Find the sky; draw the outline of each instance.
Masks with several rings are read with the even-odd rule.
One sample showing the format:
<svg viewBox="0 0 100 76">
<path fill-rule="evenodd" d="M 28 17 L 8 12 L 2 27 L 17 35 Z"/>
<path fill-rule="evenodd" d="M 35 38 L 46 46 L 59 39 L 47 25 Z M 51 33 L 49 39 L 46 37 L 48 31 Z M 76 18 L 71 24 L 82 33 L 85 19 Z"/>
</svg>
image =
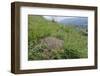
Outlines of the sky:
<svg viewBox="0 0 100 76">
<path fill-rule="evenodd" d="M 67 17 L 59 16 L 42 16 L 45 18 L 49 20 L 52 20 L 54 17 L 55 21 L 59 21 L 58 22 L 64 19 L 74 18 L 76 17 L 72 17 L 68 16 L 70 17 L 66 16 Z"/>
</svg>

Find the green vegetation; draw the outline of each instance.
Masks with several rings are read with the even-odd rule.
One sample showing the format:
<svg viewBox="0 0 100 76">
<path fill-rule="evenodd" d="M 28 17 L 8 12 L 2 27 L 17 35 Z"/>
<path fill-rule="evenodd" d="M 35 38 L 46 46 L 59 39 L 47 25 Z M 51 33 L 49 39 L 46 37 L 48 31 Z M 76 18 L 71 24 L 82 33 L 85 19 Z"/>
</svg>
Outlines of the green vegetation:
<svg viewBox="0 0 100 76">
<path fill-rule="evenodd" d="M 87 58 L 87 35 L 83 35 L 86 33 L 83 31 L 79 31 L 75 26 L 65 25 L 55 22 L 51 21 L 49 21 L 45 19 L 41 16 L 37 16 L 29 15 L 28 18 L 28 59 L 31 60 L 36 60 L 57 59 L 74 59 L 83 58 Z M 52 42 L 52 38 L 56 38 L 56 40 L 61 41 L 62 41 L 63 44 L 61 48 L 53 49 L 48 49 L 48 45 L 44 43 L 41 43 L 41 40 L 44 41 L 42 40 L 48 37 L 52 37 L 51 40 Z M 84 30 L 83 28 L 82 30 Z M 60 42 L 59 44 L 61 44 Z"/>
</svg>

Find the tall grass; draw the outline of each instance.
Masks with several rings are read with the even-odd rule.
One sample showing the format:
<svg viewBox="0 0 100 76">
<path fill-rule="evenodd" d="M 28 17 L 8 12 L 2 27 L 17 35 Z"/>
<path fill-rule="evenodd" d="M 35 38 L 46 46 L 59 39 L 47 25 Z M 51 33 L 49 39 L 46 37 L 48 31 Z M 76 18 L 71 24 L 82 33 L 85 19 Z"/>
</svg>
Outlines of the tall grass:
<svg viewBox="0 0 100 76">
<path fill-rule="evenodd" d="M 87 58 L 87 36 L 84 35 L 80 32 L 82 31 L 78 31 L 76 28 L 76 27 L 68 25 L 64 25 L 56 22 L 49 21 L 45 19 L 41 16 L 39 16 L 29 15 L 28 18 L 28 59 L 31 60 L 36 60 L 51 59 L 70 59 L 83 58 Z M 64 42 L 63 46 L 64 45 L 62 50 L 64 51 L 60 51 L 60 49 L 57 50 L 53 49 L 52 51 L 44 52 L 44 50 L 43 49 L 47 46 L 45 46 L 41 44 L 40 45 L 40 40 L 44 38 L 47 37 L 55 37 L 59 39 L 64 41 Z"/>
</svg>

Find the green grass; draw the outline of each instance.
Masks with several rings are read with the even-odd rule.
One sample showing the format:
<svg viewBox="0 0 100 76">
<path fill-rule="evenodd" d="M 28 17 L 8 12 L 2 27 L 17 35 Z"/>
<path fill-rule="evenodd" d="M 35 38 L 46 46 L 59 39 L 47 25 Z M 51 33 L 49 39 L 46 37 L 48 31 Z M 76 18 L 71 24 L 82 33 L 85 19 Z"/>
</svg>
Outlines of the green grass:
<svg viewBox="0 0 100 76">
<path fill-rule="evenodd" d="M 68 25 L 64 25 L 56 22 L 49 21 L 45 19 L 41 16 L 39 16 L 29 15 L 28 18 L 28 59 L 31 60 L 37 60 L 52 59 L 72 59 L 83 58 L 87 58 L 87 36 L 83 34 L 85 33 L 82 31 L 77 30 L 76 27 Z M 40 40 L 46 37 L 54 37 L 64 41 L 62 52 L 60 49 L 54 50 L 56 49 L 52 49 L 52 51 L 44 52 L 44 50 L 43 49 L 47 47 L 45 46 L 41 44 L 40 45 Z"/>
</svg>

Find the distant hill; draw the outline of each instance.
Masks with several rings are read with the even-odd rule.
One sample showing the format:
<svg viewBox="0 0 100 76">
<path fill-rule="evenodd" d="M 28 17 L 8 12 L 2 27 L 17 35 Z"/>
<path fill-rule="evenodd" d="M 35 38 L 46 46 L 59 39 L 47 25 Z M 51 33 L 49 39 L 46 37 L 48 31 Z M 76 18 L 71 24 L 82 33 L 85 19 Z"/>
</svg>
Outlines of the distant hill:
<svg viewBox="0 0 100 76">
<path fill-rule="evenodd" d="M 71 25 L 83 27 L 87 27 L 88 23 L 88 18 L 86 17 L 76 17 L 72 18 L 68 18 L 64 19 L 59 22 L 60 23 L 67 25 Z"/>
</svg>

